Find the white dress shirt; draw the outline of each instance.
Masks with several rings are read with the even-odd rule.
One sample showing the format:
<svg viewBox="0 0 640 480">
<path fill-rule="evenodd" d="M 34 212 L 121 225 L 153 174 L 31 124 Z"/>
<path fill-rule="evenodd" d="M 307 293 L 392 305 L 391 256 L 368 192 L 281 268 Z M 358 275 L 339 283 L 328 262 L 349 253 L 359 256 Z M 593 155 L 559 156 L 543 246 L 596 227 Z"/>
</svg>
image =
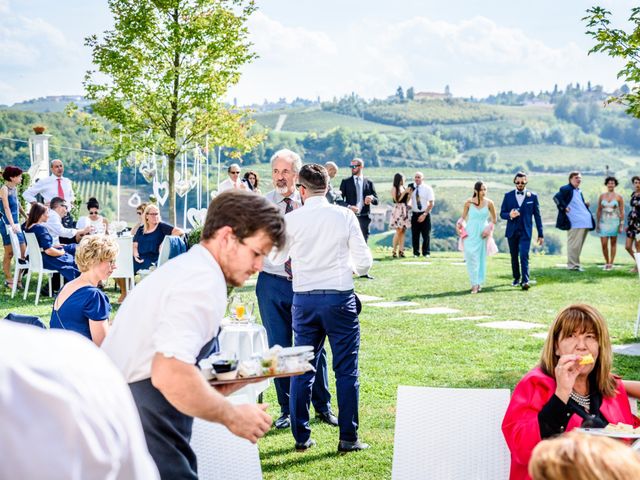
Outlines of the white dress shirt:
<svg viewBox="0 0 640 480">
<path fill-rule="evenodd" d="M 58 185 L 57 178 L 54 174 L 49 176 L 33 184 L 23 193 L 23 197 L 27 202 L 32 203 L 37 201 L 36 196 L 38 194 L 42 195 L 44 202 L 48 205 L 53 197 L 58 197 Z M 68 205 L 72 205 L 75 198 L 73 193 L 71 180 L 63 176 L 61 179 L 61 183 L 64 194 L 64 198 Z"/>
<path fill-rule="evenodd" d="M 152 358 L 157 353 L 194 365 L 202 347 L 216 335 L 225 312 L 227 301 L 227 285 L 221 269 L 211 253 L 201 245 L 195 245 L 187 252 L 172 259 L 154 271 L 129 293 L 116 315 L 112 327 L 101 346 L 123 374 L 126 382 L 130 383 L 150 378 Z"/>
<path fill-rule="evenodd" d="M 263 270 L 264 272 L 279 276 L 288 277 L 287 273 L 285 271 L 284 263 L 278 264 L 273 264 L 267 256 L 264 261 Z M 275 204 L 283 215 L 285 215 L 287 205 L 282 195 L 275 190 L 274 190 L 265 194 L 265 198 Z M 289 198 L 291 198 L 294 210 L 302 206 L 302 204 L 299 193 L 296 189 Z"/>
<path fill-rule="evenodd" d="M 524 201 L 526 194 L 526 190 L 527 189 L 523 190 L 522 194 L 519 194 L 518 190 L 516 188 L 515 193 L 516 199 L 519 207 L 521 207 Z"/>
<path fill-rule="evenodd" d="M 367 275 L 373 261 L 371 253 L 364 239 L 356 215 L 349 209 L 329 204 L 324 195 L 307 198 L 303 206 L 285 216 L 287 236 L 286 246 L 278 253 L 272 253 L 275 263 L 282 263 L 291 256 L 294 292 L 301 292 L 326 289 L 344 291 L 354 289 L 353 270 L 359 275 Z"/>
<path fill-rule="evenodd" d="M 44 224 L 47 229 L 51 235 L 53 239 L 53 244 L 55 245 L 59 244 L 59 237 L 68 238 L 74 238 L 78 229 L 70 228 L 63 227 L 60 215 L 54 210 L 50 208 L 48 220 Z"/>
<path fill-rule="evenodd" d="M 59 330 L 48 331 L 28 325 L 20 325 L 7 320 L 0 320 L 0 450 L 3 461 L 0 462 L 0 479 L 57 479 L 64 480 L 105 479 L 121 480 L 136 479 L 159 479 L 158 471 L 148 451 L 139 416 L 130 391 L 119 372 L 104 354 L 91 342 L 76 333 Z"/>
<path fill-rule="evenodd" d="M 435 201 L 435 196 L 432 187 L 423 183 L 420 185 L 414 185 L 414 189 L 412 193 L 412 197 L 411 211 L 416 213 L 420 212 L 424 212 L 428 207 L 429 202 Z M 416 197 L 418 192 L 420 196 L 421 210 L 418 209 Z"/>
<path fill-rule="evenodd" d="M 580 189 L 574 189 L 573 192 L 572 198 L 568 206 L 569 208 L 567 215 L 571 223 L 571 229 L 580 228 L 592 229 L 592 217 L 584 202 Z"/>
<path fill-rule="evenodd" d="M 233 181 L 229 178 L 228 178 L 223 181 L 222 181 L 218 187 L 218 192 L 221 193 L 228 190 L 234 189 L 240 189 L 245 190 L 247 189 L 243 183 L 242 182 L 240 178 L 235 182 Z"/>
</svg>

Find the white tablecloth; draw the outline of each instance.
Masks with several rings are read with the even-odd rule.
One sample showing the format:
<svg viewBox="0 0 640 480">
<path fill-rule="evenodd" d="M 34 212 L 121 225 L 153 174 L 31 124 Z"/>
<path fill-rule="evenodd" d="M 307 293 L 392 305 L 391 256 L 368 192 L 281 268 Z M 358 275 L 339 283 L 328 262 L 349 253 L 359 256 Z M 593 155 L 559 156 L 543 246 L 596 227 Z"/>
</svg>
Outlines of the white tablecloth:
<svg viewBox="0 0 640 480">
<path fill-rule="evenodd" d="M 220 351 L 225 352 L 231 352 L 235 353 L 240 361 L 249 359 L 255 354 L 260 354 L 269 349 L 266 332 L 263 326 L 255 323 L 243 324 L 236 324 L 223 322 L 222 329 L 219 338 Z M 233 396 L 245 395 L 255 401 L 260 393 L 262 393 L 269 385 L 269 379 L 261 382 L 248 385 L 234 393 Z"/>
</svg>

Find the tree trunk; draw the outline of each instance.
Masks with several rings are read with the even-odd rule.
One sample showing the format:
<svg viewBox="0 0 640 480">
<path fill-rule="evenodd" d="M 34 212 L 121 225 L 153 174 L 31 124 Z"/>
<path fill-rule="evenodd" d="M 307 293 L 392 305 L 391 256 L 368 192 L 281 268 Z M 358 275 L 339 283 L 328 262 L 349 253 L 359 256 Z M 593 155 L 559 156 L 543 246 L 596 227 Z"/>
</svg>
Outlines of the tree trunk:
<svg viewBox="0 0 640 480">
<path fill-rule="evenodd" d="M 177 221 L 176 212 L 176 206 L 175 183 L 175 171 L 176 155 L 171 153 L 168 157 L 168 183 L 169 189 L 168 188 L 169 207 L 169 218 L 171 223 L 175 226 Z"/>
</svg>

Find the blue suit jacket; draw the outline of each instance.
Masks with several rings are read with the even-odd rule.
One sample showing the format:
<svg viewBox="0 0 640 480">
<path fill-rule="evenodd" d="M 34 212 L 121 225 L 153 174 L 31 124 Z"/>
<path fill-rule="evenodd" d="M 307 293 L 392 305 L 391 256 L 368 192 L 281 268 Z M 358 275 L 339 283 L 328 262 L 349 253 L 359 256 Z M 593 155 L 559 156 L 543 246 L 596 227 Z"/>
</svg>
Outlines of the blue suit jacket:
<svg viewBox="0 0 640 480">
<path fill-rule="evenodd" d="M 501 207 L 500 218 L 507 220 L 507 224 L 505 236 L 508 238 L 512 237 L 517 231 L 522 231 L 526 237 L 532 238 L 532 230 L 533 218 L 535 221 L 538 237 L 543 237 L 543 229 L 539 205 L 538 196 L 533 192 L 525 190 L 525 197 L 521 207 L 519 206 L 516 197 L 516 189 L 505 194 Z M 512 220 L 509 215 L 512 209 L 518 209 L 521 215 Z"/>
</svg>

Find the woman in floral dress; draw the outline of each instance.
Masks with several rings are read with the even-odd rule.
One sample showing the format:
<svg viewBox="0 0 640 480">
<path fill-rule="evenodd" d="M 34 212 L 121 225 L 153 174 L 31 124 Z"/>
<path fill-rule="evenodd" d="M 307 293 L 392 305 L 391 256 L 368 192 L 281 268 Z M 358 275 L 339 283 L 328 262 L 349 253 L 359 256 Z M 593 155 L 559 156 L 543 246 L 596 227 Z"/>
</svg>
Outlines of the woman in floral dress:
<svg viewBox="0 0 640 480">
<path fill-rule="evenodd" d="M 391 191 L 391 196 L 394 202 L 394 206 L 391 217 L 390 227 L 396 230 L 393 239 L 393 257 L 405 257 L 404 251 L 406 230 L 410 227 L 411 223 L 409 216 L 408 202 L 410 201 L 411 194 L 410 190 L 404 187 L 404 176 L 400 173 L 396 173 L 394 177 L 393 184 Z"/>
<path fill-rule="evenodd" d="M 626 233 L 627 237 L 625 247 L 634 260 L 635 264 L 635 253 L 640 251 L 640 176 L 632 176 L 632 182 L 634 187 L 634 191 L 631 196 L 630 203 L 630 211 L 628 215 Z M 632 272 L 637 273 L 637 264 L 632 270 Z"/>
</svg>

